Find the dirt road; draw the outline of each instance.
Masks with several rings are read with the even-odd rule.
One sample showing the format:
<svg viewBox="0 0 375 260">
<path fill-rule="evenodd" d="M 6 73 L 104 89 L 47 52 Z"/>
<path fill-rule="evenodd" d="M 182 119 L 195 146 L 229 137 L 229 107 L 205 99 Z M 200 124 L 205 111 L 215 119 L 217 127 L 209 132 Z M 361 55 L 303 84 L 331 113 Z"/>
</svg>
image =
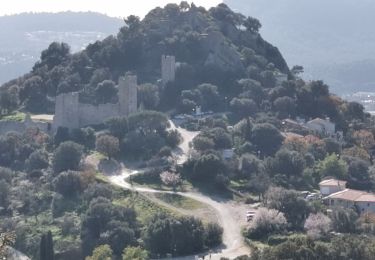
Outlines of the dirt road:
<svg viewBox="0 0 375 260">
<path fill-rule="evenodd" d="M 182 140 L 182 141 L 178 147 L 174 152 L 174 153 L 177 158 L 177 164 L 183 164 L 188 158 L 190 148 L 189 145 L 192 141 L 199 133 L 200 132 L 197 132 L 189 131 L 180 127 L 177 127 L 170 119 L 170 130 L 176 130 L 181 134 Z"/>
<path fill-rule="evenodd" d="M 199 202 L 207 204 L 215 210 L 223 229 L 223 246 L 211 253 L 211 258 L 205 258 L 216 260 L 222 257 L 233 258 L 246 254 L 249 254 L 249 249 L 245 244 L 241 232 L 241 225 L 238 219 L 238 214 L 235 214 L 236 211 L 234 203 L 225 201 L 219 197 L 210 197 L 198 192 L 181 192 L 163 191 L 142 187 L 134 186 L 127 182 L 127 179 L 132 175 L 137 174 L 141 171 L 132 171 L 125 169 L 120 175 L 110 176 L 109 181 L 113 184 L 128 189 L 143 193 L 157 193 L 176 194 L 199 201 Z M 177 162 L 182 163 L 188 159 L 189 144 L 198 133 L 199 132 L 190 132 L 184 129 L 178 128 L 171 122 L 171 128 L 179 131 L 183 138 L 183 142 L 179 145 L 178 158 Z M 172 258 L 176 260 L 184 260 L 197 259 L 196 256 L 189 256 L 185 257 Z"/>
</svg>

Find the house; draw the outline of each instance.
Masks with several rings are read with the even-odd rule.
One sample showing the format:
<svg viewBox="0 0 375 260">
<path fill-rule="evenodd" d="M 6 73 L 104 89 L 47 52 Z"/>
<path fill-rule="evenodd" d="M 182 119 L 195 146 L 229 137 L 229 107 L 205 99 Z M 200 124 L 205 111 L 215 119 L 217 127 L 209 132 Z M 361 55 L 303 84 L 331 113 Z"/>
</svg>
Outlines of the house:
<svg viewBox="0 0 375 260">
<path fill-rule="evenodd" d="M 328 180 L 324 180 L 319 183 L 320 191 L 320 192 L 323 196 L 327 196 L 340 191 L 344 190 L 346 187 L 346 181 L 344 181 L 333 179 L 326 179 Z"/>
<path fill-rule="evenodd" d="M 341 191 L 331 194 L 323 199 L 328 203 L 328 205 L 332 207 L 336 206 L 340 206 L 346 208 L 353 208 L 357 210 L 362 214 L 365 213 L 375 213 L 375 194 L 369 193 L 368 192 L 349 189 L 346 189 Z"/>
<path fill-rule="evenodd" d="M 336 130 L 336 126 L 335 124 L 331 122 L 329 118 L 325 119 L 318 118 L 311 120 L 306 123 L 305 126 L 312 131 L 317 132 L 317 133 L 329 136 L 331 136 L 335 135 Z"/>
</svg>

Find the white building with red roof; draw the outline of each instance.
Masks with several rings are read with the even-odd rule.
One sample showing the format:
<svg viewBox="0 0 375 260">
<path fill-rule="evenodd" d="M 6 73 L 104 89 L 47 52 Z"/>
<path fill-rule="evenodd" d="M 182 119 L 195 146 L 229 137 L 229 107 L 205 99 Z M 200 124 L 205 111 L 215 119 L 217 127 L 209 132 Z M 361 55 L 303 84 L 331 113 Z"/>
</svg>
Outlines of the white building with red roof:
<svg viewBox="0 0 375 260">
<path fill-rule="evenodd" d="M 335 179 L 326 179 L 328 180 L 324 180 L 319 183 L 320 191 L 320 192 L 322 195 L 323 196 L 327 196 L 329 195 L 343 190 L 346 189 L 346 183 L 348 182 Z"/>
<path fill-rule="evenodd" d="M 366 213 L 375 213 L 375 194 L 370 193 L 363 191 L 348 189 L 343 190 L 332 194 L 324 198 L 328 203 L 328 205 L 332 207 L 339 206 L 347 208 L 356 208 L 361 214 Z"/>
</svg>

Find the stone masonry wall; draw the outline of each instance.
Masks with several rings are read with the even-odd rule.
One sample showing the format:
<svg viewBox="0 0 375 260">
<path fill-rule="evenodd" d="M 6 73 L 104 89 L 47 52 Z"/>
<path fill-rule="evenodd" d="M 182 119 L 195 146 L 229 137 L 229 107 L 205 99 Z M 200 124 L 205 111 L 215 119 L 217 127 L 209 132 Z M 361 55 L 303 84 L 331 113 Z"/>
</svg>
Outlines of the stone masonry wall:
<svg viewBox="0 0 375 260">
<path fill-rule="evenodd" d="M 169 56 L 163 55 L 161 65 L 162 63 L 162 79 L 163 85 L 165 85 L 169 82 L 171 82 L 175 81 L 176 64 L 175 57 L 173 56 Z"/>
<path fill-rule="evenodd" d="M 3 135 L 7 133 L 8 132 L 14 131 L 17 132 L 24 132 L 25 130 L 25 126 L 24 122 L 12 121 L 0 121 L 0 135 Z"/>
<path fill-rule="evenodd" d="M 96 125 L 104 123 L 107 120 L 112 117 L 121 116 L 126 116 L 137 111 L 137 76 L 128 74 L 126 76 L 119 79 L 119 89 L 118 94 L 119 98 L 119 102 L 116 104 L 109 103 L 105 104 L 101 104 L 97 106 L 89 104 L 84 104 L 79 102 L 79 93 L 68 93 L 57 96 L 56 101 L 55 113 L 53 125 L 54 131 L 59 127 L 66 127 L 70 129 L 79 128 L 90 125 Z"/>
<path fill-rule="evenodd" d="M 15 132 L 22 133 L 26 131 L 26 129 L 34 127 L 38 128 L 42 131 L 46 133 L 50 133 L 52 130 L 52 125 L 46 122 L 33 121 L 28 117 L 23 121 L 0 121 L 0 135 L 3 135 L 9 132 Z"/>
<path fill-rule="evenodd" d="M 103 123 L 108 119 L 115 116 L 120 116 L 119 109 L 119 105 L 118 103 L 116 104 L 101 104 L 97 106 L 92 105 L 88 104 L 79 104 L 79 114 L 78 112 L 79 120 L 79 127 L 90 125 L 97 125 Z"/>
</svg>

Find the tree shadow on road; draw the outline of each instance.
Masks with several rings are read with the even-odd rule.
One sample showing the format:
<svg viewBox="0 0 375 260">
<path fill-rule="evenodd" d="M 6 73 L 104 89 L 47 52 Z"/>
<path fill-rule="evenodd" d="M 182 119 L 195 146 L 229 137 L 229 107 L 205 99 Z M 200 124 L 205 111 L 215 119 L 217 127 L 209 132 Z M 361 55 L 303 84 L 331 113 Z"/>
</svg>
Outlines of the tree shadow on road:
<svg viewBox="0 0 375 260">
<path fill-rule="evenodd" d="M 230 191 L 227 189 L 223 187 L 217 187 L 217 186 L 213 184 L 201 183 L 194 183 L 194 188 L 199 192 L 217 202 L 226 202 L 230 201 L 234 199 L 234 194 Z"/>
<path fill-rule="evenodd" d="M 121 164 L 116 161 L 117 160 L 111 159 L 112 160 L 106 159 L 101 159 L 98 165 L 98 170 L 104 174 L 107 175 L 116 175 L 121 173 L 122 167 L 121 169 Z"/>
</svg>

